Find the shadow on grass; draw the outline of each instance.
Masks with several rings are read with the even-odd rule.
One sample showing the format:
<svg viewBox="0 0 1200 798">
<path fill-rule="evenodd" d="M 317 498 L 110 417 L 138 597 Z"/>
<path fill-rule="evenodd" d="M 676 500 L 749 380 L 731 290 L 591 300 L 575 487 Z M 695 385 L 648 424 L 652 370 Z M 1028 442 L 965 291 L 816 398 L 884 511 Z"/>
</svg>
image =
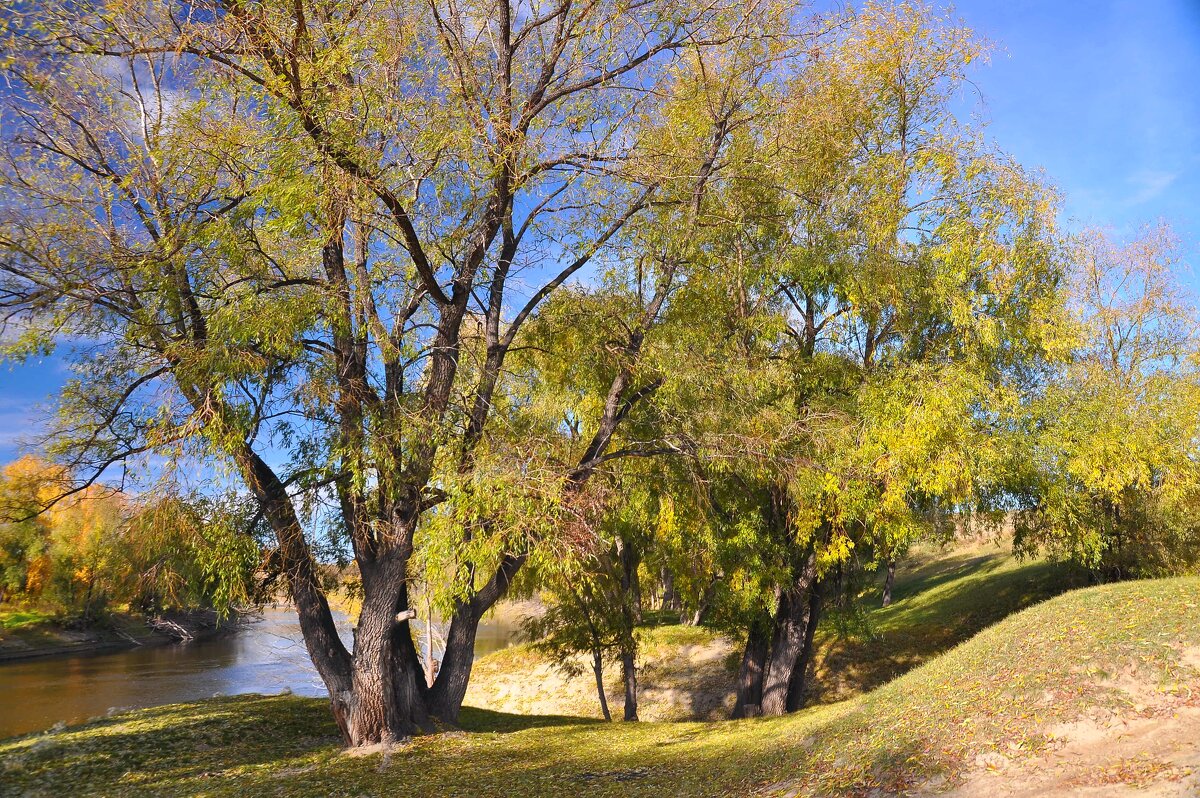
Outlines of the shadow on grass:
<svg viewBox="0 0 1200 798">
<path fill-rule="evenodd" d="M 1087 584 L 1086 572 L 1068 565 L 1043 561 L 1014 564 L 1005 553 L 949 557 L 922 565 L 897 579 L 894 602 L 887 608 L 873 607 L 865 616 L 864 632 L 839 636 L 827 627 L 822 630 L 810 700 L 814 703 L 828 703 L 874 689 L 972 637 L 988 627 L 1025 608 Z M 866 602 L 877 601 L 877 588 L 864 595 Z"/>
<path fill-rule="evenodd" d="M 1008 553 L 1003 551 L 994 553 L 946 557 L 918 566 L 909 573 L 901 573 L 898 577 L 893 592 L 893 603 L 898 603 L 906 598 L 924 593 L 973 573 L 988 573 L 1001 567 L 1009 558 Z M 881 585 L 871 589 L 872 598 L 882 597 Z"/>
<path fill-rule="evenodd" d="M 510 733 L 531 729 L 601 724 L 605 722 L 598 719 L 578 716 L 556 715 L 523 715 L 473 707 L 463 706 L 458 723 L 464 731 L 479 732 Z"/>
<path fill-rule="evenodd" d="M 31 735 L 0 741 L 0 770 L 14 775 L 11 794 L 0 788 L 0 795 L 21 794 L 47 777 L 68 789 L 63 794 L 75 794 L 72 788 L 158 790 L 205 778 L 209 772 L 271 764 L 337 746 L 340 739 L 325 700 L 283 696 L 242 695 L 145 709 L 83 724 L 58 732 Z"/>
</svg>

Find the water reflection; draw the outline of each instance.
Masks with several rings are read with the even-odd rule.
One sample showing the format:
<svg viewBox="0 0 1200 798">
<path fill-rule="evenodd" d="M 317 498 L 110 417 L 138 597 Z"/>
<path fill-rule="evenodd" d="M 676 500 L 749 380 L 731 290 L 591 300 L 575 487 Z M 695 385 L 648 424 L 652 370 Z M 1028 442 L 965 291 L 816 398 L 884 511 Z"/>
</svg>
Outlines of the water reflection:
<svg viewBox="0 0 1200 798">
<path fill-rule="evenodd" d="M 265 610 L 262 618 L 231 635 L 184 644 L 133 649 L 114 653 L 33 660 L 0 665 L 0 737 L 47 729 L 59 722 L 74 723 L 104 714 L 114 708 L 140 708 L 205 698 L 219 694 L 260 693 L 269 694 L 289 690 L 299 695 L 318 696 L 327 694 L 309 659 L 294 610 L 279 608 Z M 476 652 L 479 656 L 510 644 L 512 625 L 492 620 L 481 625 Z M 349 620 L 343 615 L 336 618 L 343 640 L 350 644 Z"/>
</svg>

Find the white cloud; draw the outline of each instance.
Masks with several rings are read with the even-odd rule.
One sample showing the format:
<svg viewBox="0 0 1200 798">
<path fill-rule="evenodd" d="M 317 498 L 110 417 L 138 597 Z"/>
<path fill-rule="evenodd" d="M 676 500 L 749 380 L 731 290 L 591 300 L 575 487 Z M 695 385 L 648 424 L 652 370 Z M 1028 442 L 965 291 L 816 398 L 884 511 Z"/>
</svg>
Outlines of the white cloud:
<svg viewBox="0 0 1200 798">
<path fill-rule="evenodd" d="M 1140 170 L 1129 176 L 1128 181 L 1134 191 L 1127 201 L 1127 205 L 1134 206 L 1143 204 L 1156 198 L 1169 188 L 1180 176 L 1178 172 L 1171 172 L 1159 170 Z"/>
</svg>

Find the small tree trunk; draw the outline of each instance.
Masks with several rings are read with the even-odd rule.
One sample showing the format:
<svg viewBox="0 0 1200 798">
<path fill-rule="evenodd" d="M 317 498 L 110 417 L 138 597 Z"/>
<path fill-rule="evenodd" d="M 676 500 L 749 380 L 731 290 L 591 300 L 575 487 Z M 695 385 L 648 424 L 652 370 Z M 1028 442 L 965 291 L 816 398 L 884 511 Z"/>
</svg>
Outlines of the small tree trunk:
<svg viewBox="0 0 1200 798">
<path fill-rule="evenodd" d="M 712 602 L 719 580 L 718 578 L 714 578 L 709 583 L 702 594 L 697 607 L 690 621 L 690 625 L 694 626 L 698 626 L 704 621 Z"/>
<path fill-rule="evenodd" d="M 623 603 L 629 610 L 633 623 L 640 623 L 642 619 L 641 612 L 641 593 L 638 569 L 640 562 L 640 554 L 635 546 L 624 540 L 618 542 L 621 568 L 621 587 L 624 592 Z"/>
<path fill-rule="evenodd" d="M 896 562 L 895 558 L 889 558 L 887 565 L 887 571 L 883 587 L 882 604 L 883 608 L 889 606 L 892 600 L 892 594 L 895 576 Z"/>
<path fill-rule="evenodd" d="M 635 659 L 635 652 L 629 648 L 623 648 L 621 652 L 622 676 L 624 684 L 624 721 L 638 721 L 637 700 L 637 683 Z"/>
<path fill-rule="evenodd" d="M 427 687 L 432 687 L 436 676 L 434 657 L 433 636 L 432 599 L 428 589 L 426 589 L 425 649 L 425 658 L 424 662 L 426 683 Z"/>
<path fill-rule="evenodd" d="M 602 653 L 598 650 L 593 650 L 593 668 L 596 684 L 598 696 L 601 707 L 604 720 L 608 721 L 612 720 L 607 701 L 603 679 Z"/>
<path fill-rule="evenodd" d="M 748 631 L 747 641 L 738 675 L 735 703 L 731 717 L 735 719 L 753 716 L 759 714 L 762 694 L 763 676 L 770 640 L 765 623 L 753 623 Z"/>
<path fill-rule="evenodd" d="M 679 612 L 681 608 L 680 596 L 675 587 L 673 572 L 668 568 L 664 567 L 661 572 L 661 577 L 663 585 L 663 595 L 660 609 L 665 612 Z"/>
</svg>

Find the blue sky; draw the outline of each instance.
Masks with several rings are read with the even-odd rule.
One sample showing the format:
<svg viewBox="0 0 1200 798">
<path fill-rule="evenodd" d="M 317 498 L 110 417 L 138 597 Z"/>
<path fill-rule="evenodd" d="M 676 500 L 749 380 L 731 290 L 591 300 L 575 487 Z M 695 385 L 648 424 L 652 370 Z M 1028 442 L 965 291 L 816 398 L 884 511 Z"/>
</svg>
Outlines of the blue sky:
<svg viewBox="0 0 1200 798">
<path fill-rule="evenodd" d="M 1200 46 L 1200 0 L 964 0 L 955 5 L 954 13 L 997 46 L 990 63 L 974 75 L 982 96 L 976 108 L 989 122 L 990 136 L 1027 166 L 1041 167 L 1065 195 L 1065 217 L 1079 224 L 1109 226 L 1119 235 L 1131 233 L 1142 224 L 1164 219 L 1173 225 L 1192 264 L 1200 263 Z M 0 464 L 17 456 L 19 439 L 36 431 L 40 410 L 68 377 L 63 360 L 55 357 L 15 367 L 0 365 Z M 1200 283 L 1190 271 L 1182 277 L 1194 290 Z"/>
<path fill-rule="evenodd" d="M 990 65 L 978 71 L 977 79 L 983 98 L 981 109 L 994 139 L 1026 166 L 1041 166 L 1065 195 L 1066 214 L 1082 224 L 1108 226 L 1120 235 L 1161 217 L 1174 225 L 1194 263 L 1200 248 L 1200 71 L 1200 0 L 965 0 L 955 5 L 955 13 L 976 31 L 997 44 Z"/>
</svg>

